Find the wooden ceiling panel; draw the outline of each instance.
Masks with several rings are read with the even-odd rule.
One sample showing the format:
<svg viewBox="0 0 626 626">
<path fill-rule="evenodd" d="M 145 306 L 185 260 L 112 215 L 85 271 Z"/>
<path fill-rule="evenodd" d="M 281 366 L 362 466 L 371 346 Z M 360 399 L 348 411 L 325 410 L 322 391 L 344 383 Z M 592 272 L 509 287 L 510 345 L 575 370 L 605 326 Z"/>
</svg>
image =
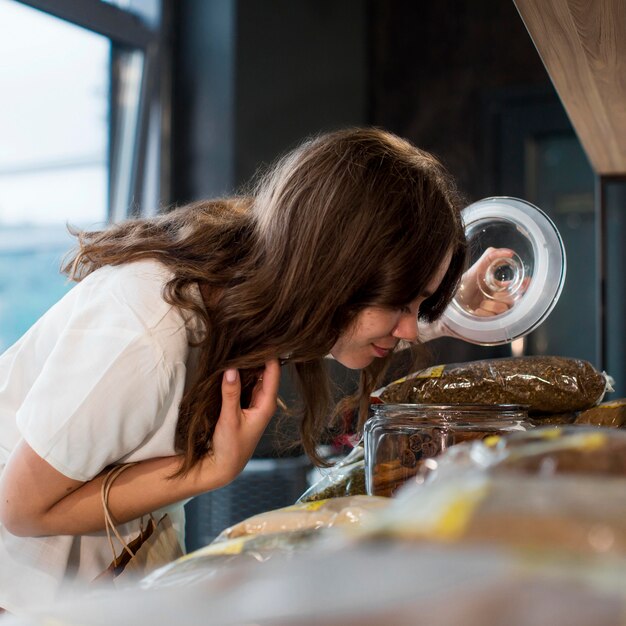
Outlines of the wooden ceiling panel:
<svg viewBox="0 0 626 626">
<path fill-rule="evenodd" d="M 538 51 L 560 98 L 594 169 L 600 175 L 626 175 L 626 0 L 513 0 Z"/>
</svg>

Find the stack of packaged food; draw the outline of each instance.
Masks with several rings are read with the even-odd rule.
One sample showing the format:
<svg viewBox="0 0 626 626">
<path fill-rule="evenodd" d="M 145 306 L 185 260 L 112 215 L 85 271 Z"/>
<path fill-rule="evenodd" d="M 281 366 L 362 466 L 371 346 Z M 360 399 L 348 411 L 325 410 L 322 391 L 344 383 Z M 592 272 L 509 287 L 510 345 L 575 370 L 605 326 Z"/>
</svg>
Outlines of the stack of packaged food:
<svg viewBox="0 0 626 626">
<path fill-rule="evenodd" d="M 367 494 L 390 496 L 408 480 L 423 482 L 434 465 L 432 460 L 453 446 L 463 442 L 542 426 L 560 424 L 595 424 L 620 426 L 626 418 L 626 400 L 620 400 L 600 404 L 606 392 L 612 390 L 610 377 L 583 360 L 561 357 L 517 357 L 431 367 L 402 378 L 372 394 L 371 417 L 366 424 L 364 437 L 366 484 Z"/>
</svg>

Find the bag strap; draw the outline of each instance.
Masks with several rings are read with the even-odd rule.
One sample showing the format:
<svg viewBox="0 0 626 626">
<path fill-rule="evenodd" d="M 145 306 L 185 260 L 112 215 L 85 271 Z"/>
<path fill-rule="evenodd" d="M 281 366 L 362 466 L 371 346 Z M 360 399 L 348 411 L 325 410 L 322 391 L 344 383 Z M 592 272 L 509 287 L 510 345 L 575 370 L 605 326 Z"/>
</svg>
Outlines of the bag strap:
<svg viewBox="0 0 626 626">
<path fill-rule="evenodd" d="M 121 473 L 137 463 L 128 463 L 113 467 L 106 475 L 101 486 L 101 498 L 104 514 L 105 528 L 107 536 L 113 555 L 113 560 L 115 563 L 117 559 L 111 533 L 113 533 L 130 557 L 134 557 L 134 553 L 122 537 L 116 527 L 108 507 L 108 499 L 110 490 L 113 483 Z M 142 532 L 143 530 L 143 522 L 142 524 Z"/>
</svg>

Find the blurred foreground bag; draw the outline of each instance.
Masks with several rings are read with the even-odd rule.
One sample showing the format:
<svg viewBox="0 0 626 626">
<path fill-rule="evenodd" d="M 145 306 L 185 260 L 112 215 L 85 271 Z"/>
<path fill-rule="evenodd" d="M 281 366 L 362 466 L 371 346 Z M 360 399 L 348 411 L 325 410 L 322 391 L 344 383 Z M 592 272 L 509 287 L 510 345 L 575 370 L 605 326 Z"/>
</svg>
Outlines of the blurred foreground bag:
<svg viewBox="0 0 626 626">
<path fill-rule="evenodd" d="M 372 403 L 465 404 L 514 404 L 527 406 L 530 414 L 550 414 L 580 411 L 591 408 L 601 401 L 606 391 L 612 391 L 610 376 L 598 371 L 587 361 L 572 358 L 553 356 L 529 356 L 477 361 L 432 367 L 412 374 L 372 393 Z"/>
<path fill-rule="evenodd" d="M 555 554 L 569 555 L 572 560 L 593 555 L 623 559 L 626 555 L 626 507 L 622 498 L 626 484 L 623 478 L 600 479 L 596 476 L 563 474 L 555 475 L 548 480 L 537 474 L 506 473 L 496 474 L 477 471 L 468 471 L 414 488 L 412 484 L 394 500 L 389 508 L 361 529 L 361 540 L 399 539 L 447 545 L 495 547 L 524 550 L 544 555 Z"/>
<path fill-rule="evenodd" d="M 116 528 L 108 507 L 108 498 L 111 487 L 115 479 L 126 469 L 135 463 L 130 463 L 114 467 L 106 476 L 101 487 L 101 497 L 103 506 L 106 530 L 113 556 L 113 560 L 107 569 L 94 579 L 94 583 L 112 585 L 116 587 L 122 587 L 139 579 L 155 570 L 181 557 L 183 553 L 178 539 L 178 535 L 172 524 L 170 517 L 166 513 L 157 521 L 151 514 L 145 527 L 142 518 L 140 532 L 138 536 L 127 544 Z M 111 534 L 113 533 L 123 547 L 121 552 L 117 557 Z"/>
<path fill-rule="evenodd" d="M 364 521 L 389 505 L 390 499 L 372 496 L 358 495 L 297 504 L 256 515 L 226 529 L 210 544 L 188 554 L 174 562 L 159 569 L 140 581 L 140 587 L 147 589 L 181 587 L 207 581 L 214 577 L 228 565 L 260 563 L 275 559 L 283 559 L 310 551 L 322 550 L 324 541 L 330 537 L 339 537 L 340 529 L 346 527 L 357 528 Z"/>
<path fill-rule="evenodd" d="M 363 539 L 395 538 L 452 545 L 475 545 L 530 550 L 537 554 L 560 553 L 574 560 L 584 555 L 599 555 L 603 558 L 626 558 L 626 432 L 613 429 L 569 426 L 541 428 L 454 446 L 437 459 L 438 466 L 423 484 L 411 483 L 402 488 L 379 515 L 365 522 L 358 531 Z"/>
<path fill-rule="evenodd" d="M 357 495 L 353 496 L 336 497 L 308 502 L 300 502 L 290 506 L 266 512 L 249 518 L 225 530 L 215 539 L 214 544 L 233 538 L 254 535 L 259 535 L 310 529 L 321 529 L 339 526 L 358 525 L 374 511 L 384 508 L 388 505 L 388 500 L 377 496 Z"/>
</svg>

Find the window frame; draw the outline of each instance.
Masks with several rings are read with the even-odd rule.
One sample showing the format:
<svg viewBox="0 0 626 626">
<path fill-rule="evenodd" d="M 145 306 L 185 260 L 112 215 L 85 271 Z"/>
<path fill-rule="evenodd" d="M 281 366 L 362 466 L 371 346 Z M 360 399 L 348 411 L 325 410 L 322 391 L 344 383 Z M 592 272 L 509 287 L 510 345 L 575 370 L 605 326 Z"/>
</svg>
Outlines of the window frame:
<svg viewBox="0 0 626 626">
<path fill-rule="evenodd" d="M 132 146 L 122 145 L 116 140 L 114 127 L 118 112 L 113 110 L 116 95 L 113 91 L 118 83 L 112 74 L 111 79 L 109 171 L 108 222 L 115 222 L 126 218 L 155 213 L 160 207 L 169 204 L 171 158 L 169 133 L 171 114 L 171 66 L 168 34 L 170 27 L 169 0 L 161 0 L 161 18 L 159 26 L 153 27 L 132 12 L 98 0 L 15 0 L 23 4 L 108 38 L 113 45 L 124 49 L 140 51 L 143 55 L 143 63 L 136 125 L 134 129 Z M 131 150 L 130 169 L 125 190 L 114 187 L 125 178 L 119 175 L 119 168 L 129 161 L 121 158 L 122 150 Z M 149 163 L 158 163 L 156 174 L 147 170 Z M 157 145 L 155 154 L 149 155 L 148 150 Z M 112 54 L 111 73 L 115 71 Z"/>
</svg>

